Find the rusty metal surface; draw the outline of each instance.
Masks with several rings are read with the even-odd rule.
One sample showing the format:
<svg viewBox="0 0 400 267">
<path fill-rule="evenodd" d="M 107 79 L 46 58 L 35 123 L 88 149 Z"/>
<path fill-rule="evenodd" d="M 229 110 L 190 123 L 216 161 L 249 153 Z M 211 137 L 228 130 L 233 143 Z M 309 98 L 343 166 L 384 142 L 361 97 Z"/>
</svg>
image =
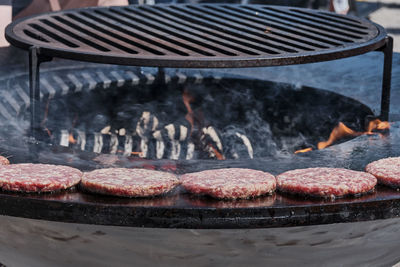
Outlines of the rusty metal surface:
<svg viewBox="0 0 400 267">
<path fill-rule="evenodd" d="M 200 68 L 250 67 L 298 64 L 329 60 L 357 55 L 378 49 L 384 45 L 386 33 L 382 27 L 360 18 L 339 15 L 323 11 L 285 7 L 254 5 L 159 5 L 155 6 L 102 7 L 78 9 L 38 15 L 13 22 L 6 28 L 6 37 L 10 43 L 24 49 L 36 47 L 39 56 L 59 57 L 84 61 L 125 65 Z"/>
</svg>

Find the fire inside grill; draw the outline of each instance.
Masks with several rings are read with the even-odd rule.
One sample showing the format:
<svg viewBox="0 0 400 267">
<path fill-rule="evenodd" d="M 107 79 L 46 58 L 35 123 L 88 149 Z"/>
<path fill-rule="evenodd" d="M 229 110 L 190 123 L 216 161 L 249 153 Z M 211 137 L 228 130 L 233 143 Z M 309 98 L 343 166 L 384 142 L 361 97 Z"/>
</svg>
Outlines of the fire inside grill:
<svg viewBox="0 0 400 267">
<path fill-rule="evenodd" d="M 61 98 L 48 98 L 43 111 L 45 115 L 41 125 L 45 142 L 80 150 L 98 153 L 114 154 L 151 159 L 191 160 L 196 159 L 248 159 L 290 154 L 302 147 L 311 146 L 325 136 L 329 137 L 329 132 L 338 122 L 344 122 L 360 132 L 373 114 L 370 109 L 358 102 L 338 95 L 306 87 L 300 88 L 289 85 L 239 79 L 207 79 L 189 81 L 156 81 L 151 84 L 142 84 L 139 90 L 132 90 L 131 86 L 121 86 L 115 91 L 110 88 L 106 91 L 102 88 L 77 93 Z"/>
</svg>

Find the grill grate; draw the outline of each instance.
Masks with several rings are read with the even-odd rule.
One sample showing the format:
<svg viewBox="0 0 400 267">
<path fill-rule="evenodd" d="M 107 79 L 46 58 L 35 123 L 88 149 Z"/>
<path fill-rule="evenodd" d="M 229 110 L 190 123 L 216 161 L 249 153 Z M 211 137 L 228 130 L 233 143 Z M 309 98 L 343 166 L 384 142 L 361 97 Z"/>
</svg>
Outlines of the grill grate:
<svg viewBox="0 0 400 267">
<path fill-rule="evenodd" d="M 9 41 L 16 46 L 27 49 L 34 46 L 39 48 L 38 52 L 43 55 L 106 63 L 147 66 L 188 67 L 250 67 L 270 65 L 284 65 L 314 62 L 356 55 L 377 49 L 384 44 L 386 34 L 383 28 L 368 21 L 353 17 L 348 17 L 321 11 L 297 8 L 255 5 L 166 5 L 146 6 L 137 6 L 102 8 L 90 8 L 64 11 L 39 15 L 14 22 L 7 29 L 6 34 Z"/>
</svg>

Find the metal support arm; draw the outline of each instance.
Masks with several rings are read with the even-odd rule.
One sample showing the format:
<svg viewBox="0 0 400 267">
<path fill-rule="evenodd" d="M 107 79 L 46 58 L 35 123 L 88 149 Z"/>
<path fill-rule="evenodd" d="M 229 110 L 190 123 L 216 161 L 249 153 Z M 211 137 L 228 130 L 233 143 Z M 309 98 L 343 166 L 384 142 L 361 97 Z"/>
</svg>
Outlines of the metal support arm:
<svg viewBox="0 0 400 267">
<path fill-rule="evenodd" d="M 41 115 L 40 94 L 40 65 L 42 62 L 51 61 L 52 59 L 48 57 L 41 56 L 37 47 L 34 46 L 29 49 L 29 74 L 30 96 L 30 114 L 31 132 L 31 136 L 33 136 L 37 141 L 41 132 Z"/>
<path fill-rule="evenodd" d="M 380 117 L 382 120 L 389 121 L 390 101 L 391 82 L 392 68 L 393 46 L 393 39 L 391 36 L 387 36 L 385 45 L 380 49 L 384 54 L 383 78 L 382 84 L 381 111 Z"/>
</svg>

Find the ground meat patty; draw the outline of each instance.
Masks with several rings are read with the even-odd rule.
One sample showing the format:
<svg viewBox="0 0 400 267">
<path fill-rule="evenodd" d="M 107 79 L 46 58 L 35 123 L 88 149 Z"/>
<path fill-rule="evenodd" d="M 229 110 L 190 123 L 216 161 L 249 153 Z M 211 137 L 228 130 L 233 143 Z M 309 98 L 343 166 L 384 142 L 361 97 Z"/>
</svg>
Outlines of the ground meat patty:
<svg viewBox="0 0 400 267">
<path fill-rule="evenodd" d="M 223 169 L 209 170 L 193 173 L 186 174 L 181 176 L 181 182 L 183 187 L 188 191 L 195 194 L 208 195 L 215 198 L 224 199 L 229 199 L 250 198 L 274 192 L 277 184 L 274 176 L 268 173 L 260 171 L 249 169 L 229 168 L 231 169 Z"/>
<path fill-rule="evenodd" d="M 392 158 L 387 158 L 372 162 L 366 166 L 366 171 L 370 173 L 375 176 L 378 180 L 378 182 L 392 187 L 399 188 L 400 186 L 400 157 L 390 157 Z"/>
<path fill-rule="evenodd" d="M 5 157 L 4 156 L 0 156 L 0 165 L 9 165 L 10 164 L 9 160 Z"/>
<path fill-rule="evenodd" d="M 377 180 L 374 176 L 367 173 L 345 169 L 337 168 L 314 168 L 291 170 L 277 176 L 277 186 L 278 190 L 285 192 L 312 196 L 327 197 L 341 197 L 347 195 L 355 195 L 371 191 L 375 187 Z"/>
<path fill-rule="evenodd" d="M 27 163 L 23 164 L 0 165 L 0 187 L 4 190 L 8 191 L 29 192 L 51 192 L 69 188 L 79 183 L 82 176 L 82 172 L 74 168 L 66 166 L 43 164 L 36 164 Z"/>
<path fill-rule="evenodd" d="M 99 169 L 84 174 L 81 184 L 86 190 L 96 193 L 119 196 L 132 197 L 144 197 L 160 195 L 169 191 L 179 184 L 179 180 L 175 175 L 170 173 L 144 169 L 112 168 L 108 168 L 106 169 Z"/>
</svg>

